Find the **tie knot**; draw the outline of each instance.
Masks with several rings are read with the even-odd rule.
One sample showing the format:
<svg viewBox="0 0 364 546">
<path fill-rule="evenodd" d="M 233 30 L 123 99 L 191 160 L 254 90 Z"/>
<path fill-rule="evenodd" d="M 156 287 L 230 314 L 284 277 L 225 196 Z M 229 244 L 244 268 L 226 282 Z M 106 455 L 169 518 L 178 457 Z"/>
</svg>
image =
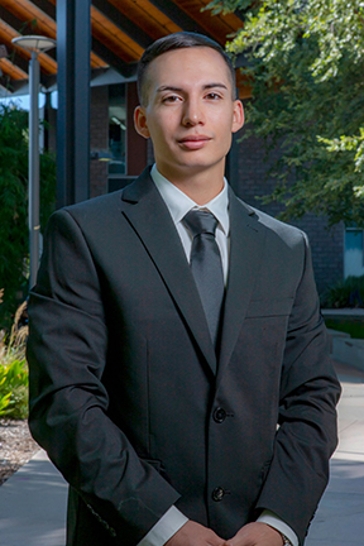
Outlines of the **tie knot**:
<svg viewBox="0 0 364 546">
<path fill-rule="evenodd" d="M 215 236 L 216 226 L 217 228 L 218 221 L 214 215 L 210 212 L 206 210 L 190 210 L 184 217 L 182 221 L 190 230 L 193 236 L 194 237 L 203 233 L 211 234 L 211 235 Z"/>
</svg>

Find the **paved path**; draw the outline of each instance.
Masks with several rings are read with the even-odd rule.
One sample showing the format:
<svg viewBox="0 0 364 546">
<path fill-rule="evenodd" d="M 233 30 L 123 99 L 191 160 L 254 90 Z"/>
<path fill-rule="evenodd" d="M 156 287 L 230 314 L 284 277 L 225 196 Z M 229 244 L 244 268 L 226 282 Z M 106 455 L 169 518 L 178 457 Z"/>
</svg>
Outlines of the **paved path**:
<svg viewBox="0 0 364 546">
<path fill-rule="evenodd" d="M 363 546 L 364 542 L 364 373 L 346 365 L 337 364 L 337 368 L 343 387 L 343 394 L 339 407 L 339 421 L 340 443 L 331 463 L 331 479 L 310 529 L 305 546 Z M 66 485 L 57 471 L 41 451 L 6 482 L 0 489 L 0 546 L 64 546 L 65 542 Z"/>
<path fill-rule="evenodd" d="M 25 465 L 0 487 L 0 546 L 65 546 L 65 523 L 67 486 L 59 473 L 49 461 L 44 451 L 40 451 L 34 458 Z"/>
<path fill-rule="evenodd" d="M 363 546 L 364 542 L 364 372 L 339 363 L 336 368 L 343 387 L 343 393 L 339 405 L 339 444 L 331 463 L 331 477 L 329 485 L 323 497 L 307 538 L 306 546 Z"/>
</svg>

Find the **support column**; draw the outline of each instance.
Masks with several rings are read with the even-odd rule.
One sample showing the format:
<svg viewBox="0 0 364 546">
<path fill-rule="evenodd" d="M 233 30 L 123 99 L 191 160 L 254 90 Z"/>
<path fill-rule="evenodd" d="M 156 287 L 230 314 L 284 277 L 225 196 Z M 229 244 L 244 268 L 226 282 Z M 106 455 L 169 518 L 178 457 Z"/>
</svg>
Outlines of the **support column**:
<svg viewBox="0 0 364 546">
<path fill-rule="evenodd" d="M 62 0 L 57 3 L 57 24 L 58 100 L 57 133 L 57 208 L 72 204 L 89 198 L 90 142 L 90 82 L 91 18 L 90 14 L 91 0 Z"/>
<path fill-rule="evenodd" d="M 29 120 L 29 173 L 28 206 L 29 236 L 29 250 L 30 260 L 29 283 L 31 289 L 36 281 L 39 263 L 40 245 L 40 219 L 39 221 L 40 211 L 39 199 L 40 185 L 39 181 L 40 175 L 39 142 L 39 86 L 40 70 L 36 52 L 32 50 L 29 66 L 29 81 L 30 97 Z"/>
</svg>

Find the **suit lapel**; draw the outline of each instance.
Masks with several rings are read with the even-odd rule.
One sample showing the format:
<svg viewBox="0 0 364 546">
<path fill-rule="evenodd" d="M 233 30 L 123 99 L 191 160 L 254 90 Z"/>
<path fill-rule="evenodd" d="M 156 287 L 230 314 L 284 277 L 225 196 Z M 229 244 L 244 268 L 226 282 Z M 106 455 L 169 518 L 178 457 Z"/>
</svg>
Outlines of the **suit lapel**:
<svg viewBox="0 0 364 546">
<path fill-rule="evenodd" d="M 122 211 L 142 242 L 151 259 L 157 268 L 175 303 L 184 317 L 187 325 L 201 350 L 211 369 L 216 369 L 216 356 L 211 340 L 205 316 L 193 277 L 190 270 L 180 239 L 168 209 L 155 186 L 149 175 L 149 170 L 146 170 L 134 183 L 126 187 L 122 193 L 123 206 Z"/>
<path fill-rule="evenodd" d="M 222 320 L 222 331 L 219 364 L 219 377 L 229 362 L 240 332 L 252 294 L 255 280 L 258 275 L 264 253 L 265 232 L 254 216 L 254 211 L 238 200 L 232 191 L 230 191 L 229 200 L 230 230 L 230 245 L 229 272 L 225 303 Z"/>
</svg>

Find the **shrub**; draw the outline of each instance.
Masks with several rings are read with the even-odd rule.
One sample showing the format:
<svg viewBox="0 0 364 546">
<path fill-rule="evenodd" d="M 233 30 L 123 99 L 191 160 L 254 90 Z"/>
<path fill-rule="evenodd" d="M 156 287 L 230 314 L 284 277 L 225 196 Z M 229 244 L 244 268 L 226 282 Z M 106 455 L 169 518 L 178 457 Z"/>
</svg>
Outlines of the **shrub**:
<svg viewBox="0 0 364 546">
<path fill-rule="evenodd" d="M 329 288 L 323 296 L 322 305 L 329 308 L 346 308 L 344 307 L 353 308 L 364 307 L 364 275 L 359 277 L 350 276 Z"/>
<path fill-rule="evenodd" d="M 0 238 L 1 242 L 0 251 L 0 287 L 5 289 L 5 302 L 0 308 L 0 328 L 9 328 L 18 305 L 22 301 L 27 290 L 28 264 L 28 196 L 28 114 L 13 105 L 9 106 L 0 105 Z M 47 153 L 42 153 L 40 157 L 40 176 L 41 226 L 44 226 L 54 206 L 56 181 L 55 170 L 55 160 Z"/>
<path fill-rule="evenodd" d="M 16 419 L 25 419 L 28 414 L 28 373 L 25 358 L 19 359 L 15 355 L 8 358 L 8 362 L 0 364 L 0 417 L 4 417 Z"/>
<path fill-rule="evenodd" d="M 8 340 L 5 340 L 5 334 L 3 330 L 0 342 L 0 417 L 4 417 L 16 419 L 25 419 L 28 414 L 28 370 L 25 357 L 25 345 L 29 327 L 22 325 L 21 321 L 26 309 L 26 303 L 23 303 L 17 311 L 10 335 Z"/>
</svg>

